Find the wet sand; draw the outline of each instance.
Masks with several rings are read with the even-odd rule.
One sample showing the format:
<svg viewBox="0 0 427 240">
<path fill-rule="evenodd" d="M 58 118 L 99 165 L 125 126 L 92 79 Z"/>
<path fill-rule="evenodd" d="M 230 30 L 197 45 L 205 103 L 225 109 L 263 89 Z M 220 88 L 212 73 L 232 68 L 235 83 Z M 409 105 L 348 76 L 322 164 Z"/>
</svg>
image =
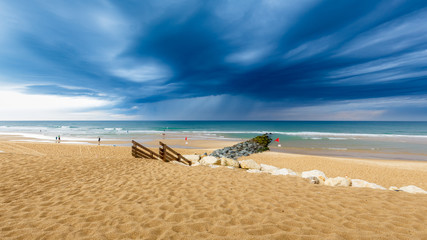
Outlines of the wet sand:
<svg viewBox="0 0 427 240">
<path fill-rule="evenodd" d="M 240 170 L 233 170 L 225 168 L 187 167 L 159 161 L 133 158 L 129 147 L 7 142 L 0 142 L 0 214 L 0 239 L 427 239 L 427 195 L 359 188 L 312 185 L 302 178 L 289 176 L 274 176 L 266 174 L 253 174 Z M 247 157 L 263 163 L 290 168 L 296 171 L 319 169 L 331 177 L 346 175 L 380 184 L 386 187 L 390 185 L 402 186 L 412 184 L 426 189 L 426 165 L 421 162 L 384 161 L 307 156 L 303 155 L 268 152 Z M 205 149 L 177 149 L 180 153 L 209 152 L 211 147 Z"/>
</svg>

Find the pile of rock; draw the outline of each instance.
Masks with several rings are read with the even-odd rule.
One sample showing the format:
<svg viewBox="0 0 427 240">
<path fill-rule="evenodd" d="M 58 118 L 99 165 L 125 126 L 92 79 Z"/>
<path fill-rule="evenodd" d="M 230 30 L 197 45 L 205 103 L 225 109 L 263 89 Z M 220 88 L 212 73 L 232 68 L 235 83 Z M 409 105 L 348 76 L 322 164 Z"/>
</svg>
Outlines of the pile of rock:
<svg viewBox="0 0 427 240">
<path fill-rule="evenodd" d="M 226 148 L 216 150 L 209 155 L 215 157 L 219 158 L 223 157 L 233 159 L 235 160 L 240 157 L 245 156 L 249 156 L 250 154 L 257 153 L 269 150 L 268 145 L 272 140 L 270 136 L 270 134 L 263 134 L 265 135 L 258 136 L 245 142 L 239 143 L 230 147 L 224 147 Z"/>
<path fill-rule="evenodd" d="M 298 173 L 286 168 L 279 168 L 274 166 L 263 164 L 258 164 L 255 160 L 249 159 L 238 161 L 234 159 L 223 157 L 193 155 L 192 155 L 184 155 L 184 157 L 191 161 L 193 166 L 205 165 L 214 168 L 223 166 L 231 169 L 240 168 L 245 170 L 250 173 L 265 173 L 273 175 L 281 175 L 298 176 L 308 180 L 311 184 L 318 184 L 330 186 L 353 187 L 358 187 L 387 190 L 383 187 L 382 186 L 359 179 L 351 179 L 348 177 L 342 177 L 328 178 L 322 171 L 316 170 L 306 171 Z M 393 186 L 389 188 L 389 190 L 396 191 L 402 191 L 410 193 L 420 193 L 427 194 L 427 191 L 412 185 L 399 188 Z"/>
</svg>

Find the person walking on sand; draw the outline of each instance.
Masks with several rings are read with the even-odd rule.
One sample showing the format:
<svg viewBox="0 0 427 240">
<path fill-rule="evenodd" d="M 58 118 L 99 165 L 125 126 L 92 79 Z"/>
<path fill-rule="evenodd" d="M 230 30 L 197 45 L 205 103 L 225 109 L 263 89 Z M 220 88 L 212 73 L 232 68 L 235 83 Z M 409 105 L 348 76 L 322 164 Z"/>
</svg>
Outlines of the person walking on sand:
<svg viewBox="0 0 427 240">
<path fill-rule="evenodd" d="M 61 139 L 59 134 L 58 137 L 58 143 L 60 143 Z"/>
<path fill-rule="evenodd" d="M 98 141 L 98 145 L 100 145 L 101 138 L 99 136 Z"/>
<path fill-rule="evenodd" d="M 55 137 L 55 142 L 58 143 L 58 136 Z"/>
</svg>

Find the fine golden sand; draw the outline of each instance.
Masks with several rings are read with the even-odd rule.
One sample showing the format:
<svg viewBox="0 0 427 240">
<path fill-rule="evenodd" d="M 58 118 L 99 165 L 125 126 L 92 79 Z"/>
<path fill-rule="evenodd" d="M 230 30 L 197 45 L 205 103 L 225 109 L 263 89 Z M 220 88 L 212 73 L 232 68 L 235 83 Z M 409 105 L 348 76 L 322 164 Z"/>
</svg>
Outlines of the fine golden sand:
<svg viewBox="0 0 427 240">
<path fill-rule="evenodd" d="M 312 185 L 302 178 L 287 176 L 274 176 L 266 174 L 252 174 L 244 171 L 224 168 L 188 167 L 159 161 L 133 158 L 128 147 L 4 142 L 0 142 L 0 193 L 0 239 L 309 239 L 427 239 L 427 195 L 359 188 Z M 298 171 L 317 169 L 324 171 L 328 176 L 341 176 L 345 174 L 353 178 L 359 178 L 385 186 L 394 185 L 399 187 L 412 184 L 426 189 L 426 163 L 409 162 L 405 164 L 400 162 L 331 158 L 269 152 L 249 156 L 258 162 L 289 168 Z M 206 149 L 178 149 L 183 153 L 203 153 Z"/>
</svg>

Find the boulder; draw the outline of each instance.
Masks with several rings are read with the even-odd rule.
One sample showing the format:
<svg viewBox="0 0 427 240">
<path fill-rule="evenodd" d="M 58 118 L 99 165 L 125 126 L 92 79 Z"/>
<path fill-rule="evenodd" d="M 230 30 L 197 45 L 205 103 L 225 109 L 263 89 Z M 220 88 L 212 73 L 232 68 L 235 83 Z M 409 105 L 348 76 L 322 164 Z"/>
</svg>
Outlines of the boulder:
<svg viewBox="0 0 427 240">
<path fill-rule="evenodd" d="M 351 186 L 352 183 L 350 178 L 344 177 L 337 177 L 335 178 L 330 178 L 326 179 L 324 184 L 330 186 L 345 186 L 343 187 Z"/>
<path fill-rule="evenodd" d="M 308 178 L 311 184 L 320 184 L 320 180 L 316 177 L 312 176 Z"/>
<path fill-rule="evenodd" d="M 221 165 L 226 166 L 233 166 L 231 167 L 239 168 L 240 166 L 239 161 L 232 159 L 223 157 L 222 159 L 221 157 Z"/>
<path fill-rule="evenodd" d="M 313 170 L 309 171 L 306 171 L 302 172 L 301 177 L 304 178 L 315 177 L 320 178 L 318 177 L 323 177 L 323 179 L 327 179 L 325 174 L 321 171 L 317 170 Z"/>
<path fill-rule="evenodd" d="M 193 164 L 197 162 L 199 162 L 200 158 L 200 156 L 195 154 L 193 155 L 184 155 L 182 156 L 192 162 L 192 164 Z"/>
<path fill-rule="evenodd" d="M 277 170 L 278 170 L 280 169 L 276 167 L 271 165 L 261 164 L 260 165 L 261 169 L 260 170 L 264 172 L 272 173 Z"/>
<path fill-rule="evenodd" d="M 351 181 L 352 185 L 350 186 L 355 187 L 362 187 L 376 189 L 380 189 L 384 190 L 387 189 L 379 185 L 365 181 L 366 180 L 356 179 L 352 179 Z"/>
<path fill-rule="evenodd" d="M 297 174 L 290 169 L 282 168 L 284 169 L 278 169 L 272 172 L 272 175 L 291 175 L 296 176 Z"/>
<path fill-rule="evenodd" d="M 399 190 L 410 193 L 416 193 L 427 194 L 427 191 L 424 190 L 418 187 L 413 185 L 408 185 L 410 186 L 406 186 L 399 188 Z"/>
<path fill-rule="evenodd" d="M 212 165 L 219 164 L 220 162 L 220 160 L 215 157 L 211 156 L 207 156 L 203 157 L 200 161 L 200 164 L 203 165 Z"/>
<path fill-rule="evenodd" d="M 246 169 L 253 169 L 260 170 L 261 168 L 261 166 L 254 161 L 255 160 L 249 159 L 247 160 L 243 160 L 239 161 L 241 168 Z"/>
</svg>

